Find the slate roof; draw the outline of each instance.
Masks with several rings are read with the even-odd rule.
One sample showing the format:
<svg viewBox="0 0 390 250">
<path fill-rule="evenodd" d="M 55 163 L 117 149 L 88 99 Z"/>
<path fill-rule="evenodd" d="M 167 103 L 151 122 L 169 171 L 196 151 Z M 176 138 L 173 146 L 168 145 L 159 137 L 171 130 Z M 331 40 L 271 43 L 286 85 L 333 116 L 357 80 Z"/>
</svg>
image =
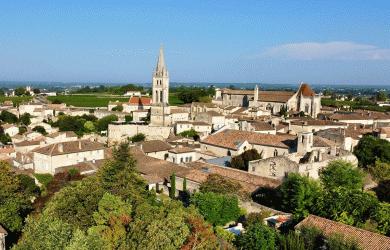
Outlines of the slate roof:
<svg viewBox="0 0 390 250">
<path fill-rule="evenodd" d="M 337 222 L 320 217 L 314 215 L 310 215 L 295 226 L 295 230 L 306 226 L 311 227 L 315 227 L 321 230 L 325 236 L 329 236 L 333 234 L 341 234 L 345 240 L 346 239 L 355 241 L 360 248 L 370 250 L 383 250 L 390 249 L 390 238 L 385 236 L 358 228 L 338 222 Z"/>
</svg>

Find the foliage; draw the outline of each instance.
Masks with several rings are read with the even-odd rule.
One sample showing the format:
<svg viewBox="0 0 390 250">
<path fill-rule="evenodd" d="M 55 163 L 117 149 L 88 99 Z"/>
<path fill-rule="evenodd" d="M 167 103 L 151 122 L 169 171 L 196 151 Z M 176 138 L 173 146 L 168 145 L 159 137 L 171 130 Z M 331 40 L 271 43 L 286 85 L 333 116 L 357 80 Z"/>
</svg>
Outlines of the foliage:
<svg viewBox="0 0 390 250">
<path fill-rule="evenodd" d="M 379 181 L 378 185 L 375 189 L 376 194 L 379 200 L 386 202 L 390 202 L 390 179 L 385 179 L 387 180 L 383 180 Z"/>
<path fill-rule="evenodd" d="M 321 101 L 321 105 L 323 106 L 327 106 L 336 107 L 342 109 L 346 109 L 343 107 L 349 107 L 348 110 L 354 110 L 361 109 L 374 111 L 385 112 L 390 111 L 390 108 L 385 106 L 383 107 L 378 106 L 376 103 L 370 100 L 361 98 L 355 98 L 355 100 L 341 101 L 333 99 L 326 98 L 322 98 Z"/>
<path fill-rule="evenodd" d="M 113 106 L 112 111 L 117 111 L 122 112 L 123 110 L 123 106 L 122 105 L 118 105 L 114 107 Z"/>
<path fill-rule="evenodd" d="M 390 204 L 388 203 L 380 203 L 375 209 L 375 210 L 373 218 L 377 223 L 377 229 L 379 232 L 388 236 L 390 236 Z"/>
<path fill-rule="evenodd" d="M 60 131 L 74 131 L 76 134 L 81 135 L 82 135 L 84 127 L 85 119 L 80 118 L 82 117 L 76 116 L 60 115 L 57 122 L 54 124 L 52 125 L 58 127 Z"/>
<path fill-rule="evenodd" d="M 176 180 L 175 173 L 173 173 L 170 178 L 170 184 L 171 186 L 169 190 L 169 197 L 172 199 L 174 199 L 176 195 Z"/>
<path fill-rule="evenodd" d="M 125 115 L 125 120 L 126 122 L 130 122 L 133 121 L 133 116 L 129 115 Z"/>
<path fill-rule="evenodd" d="M 245 225 L 249 225 L 257 223 L 264 223 L 264 219 L 271 216 L 271 212 L 266 210 L 262 210 L 261 212 L 255 212 L 249 213 L 246 217 Z"/>
<path fill-rule="evenodd" d="M 183 179 L 183 185 L 182 183 L 183 189 L 184 190 L 182 191 L 187 192 L 187 179 L 185 176 Z"/>
<path fill-rule="evenodd" d="M 107 107 L 109 102 L 113 102 L 118 101 L 123 102 L 127 102 L 129 98 L 127 97 L 120 97 L 105 95 L 62 95 L 58 96 L 50 96 L 46 98 L 53 103 L 65 103 L 65 104 L 77 107 Z"/>
<path fill-rule="evenodd" d="M 75 168 L 70 168 L 68 171 L 68 172 L 71 178 L 72 177 L 73 177 L 80 174 L 80 173 L 79 169 Z"/>
<path fill-rule="evenodd" d="M 27 175 L 23 174 L 19 174 L 20 175 L 17 175 L 18 180 L 19 178 L 20 184 L 26 195 L 30 196 L 30 197 L 34 196 L 35 197 L 39 195 L 40 191 L 39 187 L 35 184 L 35 180 L 31 177 Z"/>
<path fill-rule="evenodd" d="M 322 183 L 326 189 L 333 189 L 339 187 L 344 187 L 350 189 L 363 189 L 363 174 L 360 170 L 356 168 L 349 162 L 341 160 L 337 160 L 329 163 L 326 168 L 323 169 L 320 173 L 320 179 Z"/>
<path fill-rule="evenodd" d="M 24 218 L 32 208 L 30 199 L 31 197 L 31 193 L 32 192 L 28 191 L 26 183 L 21 183 L 20 179 L 12 171 L 11 173 L 11 168 L 7 162 L 0 161 L 0 204 L 0 223 L 7 231 L 12 232 L 16 232 L 21 230 L 23 225 Z"/>
<path fill-rule="evenodd" d="M 241 198 L 247 198 L 248 194 L 244 191 L 243 190 L 241 184 L 236 181 L 230 180 L 220 175 L 216 174 L 210 174 L 207 178 L 203 183 L 201 183 L 199 190 L 204 193 L 209 192 L 224 194 L 232 194 L 236 195 Z"/>
<path fill-rule="evenodd" d="M 298 234 L 292 231 L 291 231 L 286 235 L 280 235 L 278 240 L 279 242 L 279 249 L 282 250 L 306 250 L 305 243 L 302 237 Z"/>
<path fill-rule="evenodd" d="M 388 97 L 388 96 L 386 92 L 387 91 L 379 91 L 376 95 L 376 100 L 379 101 L 386 101 Z"/>
<path fill-rule="evenodd" d="M 47 135 L 47 133 L 44 127 L 39 125 L 37 126 L 35 126 L 32 130 L 36 132 L 41 133 L 43 135 Z"/>
<path fill-rule="evenodd" d="M 379 181 L 386 180 L 390 179 L 390 163 L 385 163 L 378 160 L 376 160 L 374 166 L 369 166 L 368 171 L 374 178 L 375 180 Z"/>
<path fill-rule="evenodd" d="M 34 176 L 38 181 L 40 183 L 45 187 L 47 187 L 52 180 L 53 180 L 53 176 L 50 174 L 41 174 L 35 173 Z"/>
<path fill-rule="evenodd" d="M 33 98 L 30 96 L 0 96 L 0 103 L 3 103 L 5 101 L 12 101 L 14 106 L 18 106 L 22 103 L 24 103 L 29 101 Z"/>
<path fill-rule="evenodd" d="M 199 135 L 197 131 L 195 131 L 192 127 L 192 129 L 181 132 L 179 135 L 185 137 L 189 138 L 193 138 L 195 140 L 199 140 Z"/>
<path fill-rule="evenodd" d="M 300 233 L 300 235 L 302 238 L 305 244 L 306 249 L 309 250 L 315 250 L 320 249 L 323 245 L 323 236 L 321 230 L 315 227 L 303 227 L 299 229 Z"/>
<path fill-rule="evenodd" d="M 356 243 L 356 242 L 345 239 L 340 235 L 336 234 L 333 234 L 327 238 L 326 244 L 328 248 L 328 249 L 343 250 L 358 250 L 359 248 Z"/>
<path fill-rule="evenodd" d="M 248 171 L 249 160 L 250 161 L 260 159 L 262 159 L 262 155 L 258 153 L 259 152 L 255 149 L 250 149 L 237 156 L 233 157 L 230 164 L 230 167 L 246 171 Z"/>
<path fill-rule="evenodd" d="M 115 115 L 108 115 L 98 120 L 96 124 L 96 130 L 100 132 L 100 131 L 104 131 L 108 129 L 108 125 L 112 122 L 114 121 L 118 121 L 118 117 Z"/>
<path fill-rule="evenodd" d="M 18 96 L 26 95 L 26 89 L 23 87 L 17 87 L 14 91 L 15 95 Z"/>
<path fill-rule="evenodd" d="M 138 86 L 134 84 L 126 84 L 128 85 L 118 86 L 106 86 L 102 85 L 95 87 L 85 86 L 73 92 L 76 93 L 88 93 L 86 94 L 93 93 L 105 93 L 118 95 L 122 95 L 126 93 L 128 91 L 143 91 L 143 87 L 142 86 Z"/>
<path fill-rule="evenodd" d="M 5 145 L 11 143 L 12 141 L 11 137 L 7 134 L 4 133 L 4 131 L 3 127 L 0 126 L 0 142 Z"/>
<path fill-rule="evenodd" d="M 202 98 L 203 100 L 205 99 L 201 97 L 207 97 L 215 95 L 215 89 L 212 87 L 207 88 L 203 87 L 186 87 L 183 86 L 172 89 L 172 93 L 177 93 L 178 98 L 185 103 L 199 102 Z"/>
<path fill-rule="evenodd" d="M 287 117 L 288 113 L 288 109 L 286 105 L 282 105 L 280 109 L 279 114 L 283 117 Z"/>
<path fill-rule="evenodd" d="M 218 238 L 219 238 L 230 244 L 234 244 L 233 243 L 235 239 L 235 234 L 234 234 L 231 232 L 226 230 L 221 226 L 216 226 L 215 228 L 215 232 Z"/>
<path fill-rule="evenodd" d="M 87 132 L 94 132 L 95 130 L 95 126 L 93 122 L 91 121 L 86 121 L 84 124 L 84 130 Z"/>
<path fill-rule="evenodd" d="M 8 111 L 4 110 L 2 110 L 0 114 L 0 118 L 3 122 L 12 124 L 17 123 L 18 119 L 16 115 Z"/>
<path fill-rule="evenodd" d="M 238 205 L 238 201 L 237 197 L 229 195 L 218 194 L 210 192 L 203 193 L 195 193 L 191 199 L 191 203 L 195 205 L 195 206 L 204 217 L 207 221 L 214 225 L 223 225 L 230 221 L 236 220 L 240 215 L 240 209 Z"/>
<path fill-rule="evenodd" d="M 13 249 L 17 250 L 34 249 L 47 249 L 60 250 L 64 249 L 72 237 L 74 228 L 69 224 L 62 221 L 62 220 L 42 215 L 43 216 L 34 217 L 30 216 L 28 217 L 26 226 L 23 230 L 23 235 L 21 239 L 18 243 Z"/>
<path fill-rule="evenodd" d="M 290 173 L 282 184 L 281 186 L 281 190 L 283 202 L 282 206 L 284 210 L 289 212 L 293 212 L 296 219 L 304 217 L 308 215 L 311 209 L 317 201 L 317 197 L 319 196 L 320 192 L 320 187 L 317 182 L 313 181 L 309 177 L 300 175 L 296 173 Z"/>
<path fill-rule="evenodd" d="M 19 129 L 19 132 L 17 132 L 21 135 L 27 132 L 27 127 L 23 126 L 21 126 L 17 129 Z"/>
<path fill-rule="evenodd" d="M 354 152 L 359 161 L 359 166 L 364 167 L 362 168 L 367 168 L 374 165 L 377 160 L 384 163 L 390 163 L 390 142 L 386 140 L 377 138 L 372 136 L 364 136 L 359 141 L 358 145 L 355 147 Z"/>
<path fill-rule="evenodd" d="M 25 113 L 21 115 L 19 119 L 19 122 L 24 125 L 27 126 L 31 124 L 31 115 L 29 113 Z"/>
<path fill-rule="evenodd" d="M 257 223 L 249 226 L 244 233 L 240 234 L 237 238 L 235 243 L 238 248 L 244 250 L 272 250 L 276 249 L 277 235 L 275 231 L 269 227 L 263 224 Z"/>
<path fill-rule="evenodd" d="M 135 135 L 130 138 L 130 139 L 133 143 L 136 142 L 140 142 L 145 140 L 146 136 L 142 133 L 139 133 Z"/>
</svg>

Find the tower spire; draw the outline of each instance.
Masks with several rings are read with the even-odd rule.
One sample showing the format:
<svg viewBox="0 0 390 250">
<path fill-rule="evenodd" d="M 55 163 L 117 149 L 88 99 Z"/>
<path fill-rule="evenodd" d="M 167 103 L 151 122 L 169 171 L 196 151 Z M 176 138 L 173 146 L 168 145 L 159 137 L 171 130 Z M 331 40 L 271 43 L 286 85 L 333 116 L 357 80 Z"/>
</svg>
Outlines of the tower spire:
<svg viewBox="0 0 390 250">
<path fill-rule="evenodd" d="M 158 74 L 165 74 L 166 72 L 166 68 L 165 64 L 164 53 L 163 46 L 160 47 L 159 56 L 157 61 L 156 72 Z"/>
</svg>

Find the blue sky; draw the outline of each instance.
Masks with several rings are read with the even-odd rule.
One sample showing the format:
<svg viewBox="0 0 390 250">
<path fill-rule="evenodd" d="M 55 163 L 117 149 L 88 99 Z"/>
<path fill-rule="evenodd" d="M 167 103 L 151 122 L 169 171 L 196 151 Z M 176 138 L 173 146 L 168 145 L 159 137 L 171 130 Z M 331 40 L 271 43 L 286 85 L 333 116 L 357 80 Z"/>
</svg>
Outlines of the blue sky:
<svg viewBox="0 0 390 250">
<path fill-rule="evenodd" d="M 358 0 L 344 1 L 335 0 L 321 1 L 234 0 L 128 1 L 105 0 L 95 1 L 78 0 L 34 1 L 0 0 L 0 80 L 11 81 L 118 82 L 149 82 L 160 44 L 164 44 L 166 59 L 172 82 L 241 82 L 296 83 L 304 81 L 316 84 L 390 84 L 390 1 L 362 1 Z"/>
</svg>

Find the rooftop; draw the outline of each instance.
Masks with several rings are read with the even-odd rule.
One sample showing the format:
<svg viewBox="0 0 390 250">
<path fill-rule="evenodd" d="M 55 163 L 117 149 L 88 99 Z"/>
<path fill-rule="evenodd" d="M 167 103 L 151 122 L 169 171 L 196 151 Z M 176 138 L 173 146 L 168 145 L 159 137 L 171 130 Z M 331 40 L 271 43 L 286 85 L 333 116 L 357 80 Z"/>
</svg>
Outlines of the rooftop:
<svg viewBox="0 0 390 250">
<path fill-rule="evenodd" d="M 140 143 L 142 151 L 145 153 L 149 153 L 162 151 L 166 151 L 172 148 L 173 147 L 169 144 L 163 141 L 159 140 L 152 140 L 148 141 L 145 141 L 141 143 Z"/>
<path fill-rule="evenodd" d="M 103 144 L 96 142 L 92 142 L 88 140 L 80 140 L 76 141 L 65 142 L 55 143 L 41 148 L 35 149 L 33 152 L 41 154 L 53 156 L 58 155 L 75 153 L 82 152 L 100 150 L 104 149 L 104 148 Z"/>
</svg>

